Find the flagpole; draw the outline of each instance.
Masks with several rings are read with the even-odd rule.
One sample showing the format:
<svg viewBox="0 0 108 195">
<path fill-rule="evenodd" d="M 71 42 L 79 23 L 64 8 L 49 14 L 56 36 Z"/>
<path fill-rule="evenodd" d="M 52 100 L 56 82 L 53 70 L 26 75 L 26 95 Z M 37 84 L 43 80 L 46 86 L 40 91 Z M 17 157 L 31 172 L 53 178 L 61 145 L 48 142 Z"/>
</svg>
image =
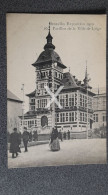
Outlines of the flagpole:
<svg viewBox="0 0 108 195">
<path fill-rule="evenodd" d="M 88 138 L 88 80 L 87 82 L 87 140 Z"/>
<path fill-rule="evenodd" d="M 23 99 L 22 112 L 22 129 L 23 131 L 24 123 L 23 125 L 24 119 L 24 84 L 22 84 L 22 88 L 21 88 L 23 95 Z"/>
<path fill-rule="evenodd" d="M 88 140 L 88 79 L 87 66 L 87 60 L 86 63 L 86 74 L 87 78 L 85 79 L 87 79 L 87 83 L 85 84 L 87 84 L 86 89 L 87 87 L 87 127 L 86 125 L 87 138 Z"/>
</svg>

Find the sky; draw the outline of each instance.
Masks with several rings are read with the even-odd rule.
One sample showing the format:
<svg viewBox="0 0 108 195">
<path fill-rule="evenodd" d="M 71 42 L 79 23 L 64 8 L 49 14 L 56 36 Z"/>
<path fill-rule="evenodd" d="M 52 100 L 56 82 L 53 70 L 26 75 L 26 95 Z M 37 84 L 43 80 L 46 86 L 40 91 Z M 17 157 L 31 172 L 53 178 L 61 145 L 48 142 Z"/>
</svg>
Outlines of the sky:
<svg viewBox="0 0 108 195">
<path fill-rule="evenodd" d="M 59 55 L 63 63 L 68 68 L 64 72 L 69 71 L 70 66 L 70 72 L 78 78 L 78 80 L 83 81 L 85 75 L 86 65 L 87 63 L 88 74 L 91 79 L 90 84 L 93 88 L 102 87 L 106 87 L 106 15 L 86 15 L 58 14 L 60 15 L 54 14 L 16 14 L 7 14 L 6 20 L 7 44 L 7 88 L 22 100 L 23 95 L 21 89 L 23 83 L 24 85 L 24 93 L 28 94 L 34 90 L 35 90 L 35 83 L 36 79 L 35 74 L 35 68 L 31 64 L 35 62 L 40 54 L 43 50 L 43 48 L 46 43 L 46 37 L 48 33 L 48 28 L 49 22 L 51 23 L 50 27 L 53 38 L 53 43 L 56 47 L 55 50 Z M 25 112 L 29 110 L 28 101 L 28 97 L 25 96 Z"/>
</svg>

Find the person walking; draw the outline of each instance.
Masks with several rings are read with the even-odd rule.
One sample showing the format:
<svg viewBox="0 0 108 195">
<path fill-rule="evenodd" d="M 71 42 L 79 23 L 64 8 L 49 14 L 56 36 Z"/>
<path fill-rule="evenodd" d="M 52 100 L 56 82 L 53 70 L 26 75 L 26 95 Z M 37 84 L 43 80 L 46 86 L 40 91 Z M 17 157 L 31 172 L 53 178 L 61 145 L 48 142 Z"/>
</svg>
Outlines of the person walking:
<svg viewBox="0 0 108 195">
<path fill-rule="evenodd" d="M 16 158 L 18 156 L 18 152 L 20 152 L 20 147 L 19 146 L 21 143 L 20 136 L 17 131 L 17 128 L 14 128 L 13 131 L 15 132 L 11 133 L 10 138 L 10 153 L 12 153 L 12 158 Z M 16 155 L 16 156 L 13 155 L 17 154 Z"/>
<path fill-rule="evenodd" d="M 26 127 L 24 127 L 23 137 L 22 135 L 23 139 L 23 141 L 25 149 L 25 153 L 26 152 L 28 151 L 27 146 L 29 139 L 29 132 L 28 132 Z"/>
<path fill-rule="evenodd" d="M 66 140 L 66 132 L 64 132 L 63 135 L 64 140 Z"/>
<path fill-rule="evenodd" d="M 50 146 L 51 151 L 59 151 L 60 150 L 60 146 L 58 136 L 58 132 L 57 128 L 53 128 L 51 135 L 51 138 L 49 146 Z"/>
<path fill-rule="evenodd" d="M 70 138 L 70 133 L 69 129 L 67 133 L 68 139 L 69 141 Z"/>
<path fill-rule="evenodd" d="M 61 129 L 58 133 L 58 138 L 62 141 L 63 141 Z"/>
</svg>

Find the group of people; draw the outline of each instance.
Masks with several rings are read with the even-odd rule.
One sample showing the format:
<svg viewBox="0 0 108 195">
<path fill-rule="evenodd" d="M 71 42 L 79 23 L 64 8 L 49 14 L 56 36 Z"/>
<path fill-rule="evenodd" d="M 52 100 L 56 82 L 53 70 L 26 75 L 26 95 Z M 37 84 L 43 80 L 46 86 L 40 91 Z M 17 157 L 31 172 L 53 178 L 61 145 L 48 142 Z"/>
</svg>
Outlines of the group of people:
<svg viewBox="0 0 108 195">
<path fill-rule="evenodd" d="M 15 132 L 11 133 L 9 143 L 10 141 L 10 153 L 12 153 L 12 158 L 16 158 L 17 157 L 19 152 L 21 153 L 20 145 L 21 143 L 21 134 L 17 132 L 17 128 L 14 128 L 13 131 Z M 26 127 L 24 127 L 24 131 L 22 135 L 23 142 L 25 150 L 26 153 L 28 151 L 27 146 L 29 139 L 29 132 L 28 132 Z"/>
<path fill-rule="evenodd" d="M 64 138 L 64 140 L 68 139 L 69 141 L 70 137 L 70 131 L 68 129 L 67 133 L 65 130 L 62 134 L 61 129 L 58 133 L 58 137 L 62 142 Z"/>
<path fill-rule="evenodd" d="M 22 135 L 20 135 L 22 134 L 17 132 L 17 128 L 12 129 L 15 131 L 12 134 L 11 132 L 10 139 L 10 153 L 12 153 L 12 158 L 16 158 L 17 157 L 19 152 L 21 152 L 20 146 L 21 142 L 21 138 L 22 138 L 25 150 L 26 153 L 28 151 L 27 147 L 28 141 L 31 141 L 29 140 L 33 138 L 29 136 L 32 135 L 28 132 L 26 127 L 24 127 L 24 131 Z M 51 151 L 59 151 L 60 149 L 60 147 L 59 138 L 62 142 L 64 138 L 65 140 L 66 138 L 66 132 L 62 133 L 61 130 L 58 132 L 57 127 L 54 127 L 52 130 L 51 137 L 50 135 L 50 140 L 49 144 Z M 70 139 L 70 131 L 68 130 L 67 134 L 67 138 Z M 35 135 L 35 140 L 37 140 L 37 132 Z"/>
<path fill-rule="evenodd" d="M 36 129 L 33 133 L 31 131 L 29 134 L 29 142 L 36 141 L 38 141 L 38 134 Z"/>
</svg>

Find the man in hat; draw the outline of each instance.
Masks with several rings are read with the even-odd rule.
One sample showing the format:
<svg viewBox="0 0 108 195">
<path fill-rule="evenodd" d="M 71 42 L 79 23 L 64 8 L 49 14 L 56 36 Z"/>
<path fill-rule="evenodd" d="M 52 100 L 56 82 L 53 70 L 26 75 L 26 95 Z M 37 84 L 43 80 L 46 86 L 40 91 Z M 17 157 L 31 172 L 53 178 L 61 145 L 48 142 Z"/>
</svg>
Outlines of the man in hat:
<svg viewBox="0 0 108 195">
<path fill-rule="evenodd" d="M 17 158 L 19 150 L 20 149 L 19 146 L 21 142 L 19 134 L 17 132 L 17 128 L 14 128 L 13 131 L 15 132 L 11 133 L 10 138 L 10 153 L 12 153 L 12 158 L 15 158 L 14 154 L 15 156 L 15 153 Z"/>
<path fill-rule="evenodd" d="M 29 138 L 29 132 L 28 132 L 26 127 L 24 127 L 24 131 L 22 136 L 25 149 L 25 153 L 26 152 L 28 151 L 27 146 Z"/>
<path fill-rule="evenodd" d="M 68 136 L 68 141 L 70 138 L 70 131 L 68 130 L 67 134 Z"/>
</svg>

